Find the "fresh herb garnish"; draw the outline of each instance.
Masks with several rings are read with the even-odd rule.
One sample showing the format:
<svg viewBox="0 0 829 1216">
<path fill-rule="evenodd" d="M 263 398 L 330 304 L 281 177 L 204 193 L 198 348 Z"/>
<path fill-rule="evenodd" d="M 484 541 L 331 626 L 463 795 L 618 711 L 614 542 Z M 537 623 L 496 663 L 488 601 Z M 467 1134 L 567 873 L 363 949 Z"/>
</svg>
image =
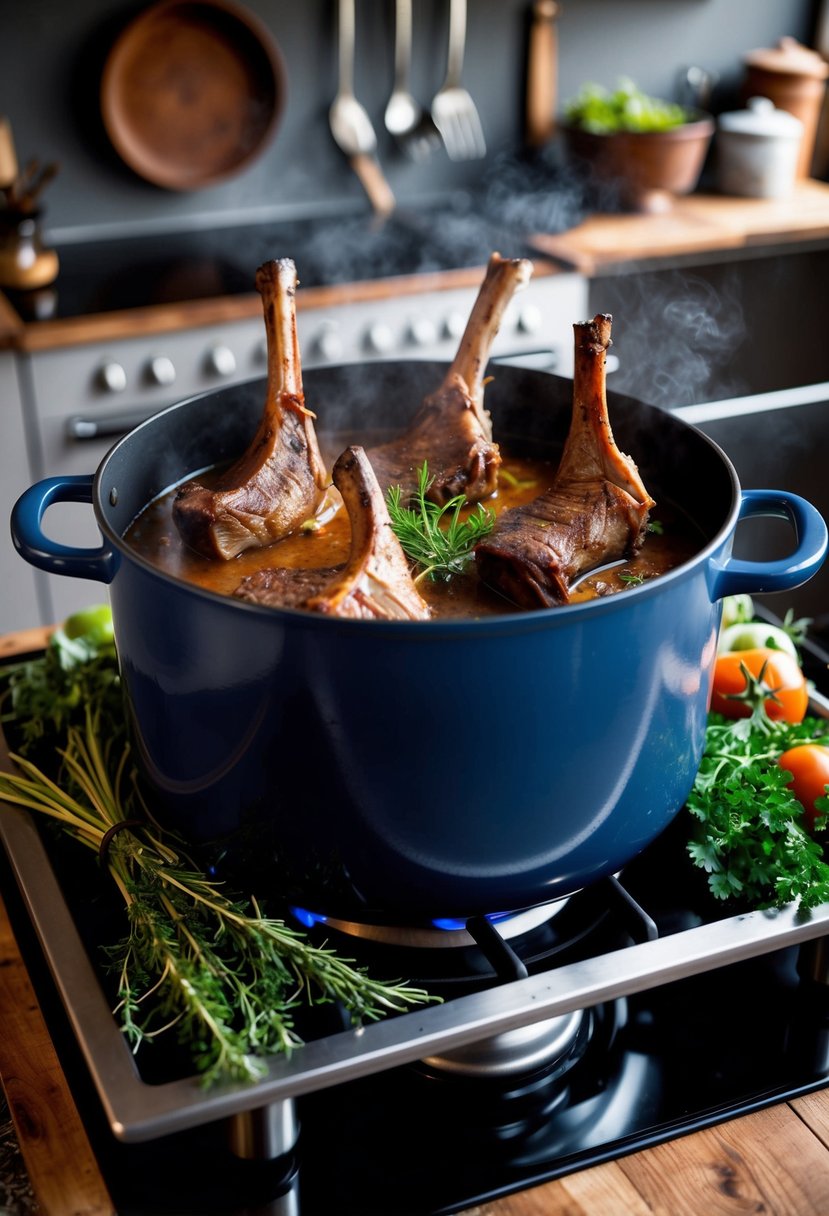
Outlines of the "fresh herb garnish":
<svg viewBox="0 0 829 1216">
<path fill-rule="evenodd" d="M 644 576 L 638 574 L 628 573 L 622 573 L 618 575 L 619 581 L 628 585 L 633 586 L 642 585 L 645 581 Z"/>
<path fill-rule="evenodd" d="M 387 491 L 386 500 L 392 527 L 406 555 L 420 567 L 415 582 L 425 578 L 445 580 L 464 571 L 473 558 L 472 550 L 476 544 L 492 530 L 495 522 L 495 513 L 479 503 L 464 521 L 460 517 L 461 509 L 468 504 L 463 495 L 453 497 L 442 508 L 428 500 L 427 493 L 434 479 L 429 477 L 428 465 L 425 461 L 418 471 L 418 487 L 412 498 L 413 506 L 403 506 L 401 486 L 390 486 Z"/>
<path fill-rule="evenodd" d="M 754 907 L 773 907 L 796 901 L 805 911 L 829 900 L 829 865 L 824 861 L 822 845 L 804 828 L 804 810 L 788 786 L 790 775 L 777 763 L 781 753 L 800 743 L 811 742 L 829 745 L 829 731 L 825 722 L 808 716 L 795 725 L 782 719 L 770 720 L 763 705 L 770 692 L 748 672 L 747 699 L 755 706 L 750 717 L 731 719 L 715 713 L 709 714 L 704 755 L 686 806 L 696 821 L 688 852 L 695 864 L 707 872 L 710 891 L 718 899 L 735 899 Z"/>
</svg>

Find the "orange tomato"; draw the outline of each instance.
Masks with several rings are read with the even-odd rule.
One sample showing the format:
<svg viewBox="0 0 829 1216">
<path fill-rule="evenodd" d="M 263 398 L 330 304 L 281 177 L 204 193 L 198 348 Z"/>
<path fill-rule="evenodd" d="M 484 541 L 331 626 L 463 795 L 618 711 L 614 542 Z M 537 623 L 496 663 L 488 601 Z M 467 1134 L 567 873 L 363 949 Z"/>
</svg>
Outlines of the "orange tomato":
<svg viewBox="0 0 829 1216">
<path fill-rule="evenodd" d="M 758 679 L 764 664 L 763 684 L 775 693 L 776 699 L 768 698 L 765 702 L 766 712 L 771 719 L 782 719 L 794 723 L 802 722 L 808 706 L 808 693 L 807 682 L 796 659 L 784 651 L 767 648 L 758 648 L 721 654 L 716 657 L 710 709 L 731 718 L 748 717 L 752 709 L 745 701 L 731 699 L 746 690 L 746 680 L 740 668 L 742 663 L 754 677 Z"/>
<path fill-rule="evenodd" d="M 806 826 L 809 831 L 813 830 L 816 816 L 821 814 L 814 806 L 816 798 L 825 796 L 826 788 L 829 783 L 829 747 L 809 743 L 794 746 L 779 757 L 778 763 L 781 768 L 791 773 L 793 779 L 788 783 L 794 795 L 804 808 Z"/>
</svg>

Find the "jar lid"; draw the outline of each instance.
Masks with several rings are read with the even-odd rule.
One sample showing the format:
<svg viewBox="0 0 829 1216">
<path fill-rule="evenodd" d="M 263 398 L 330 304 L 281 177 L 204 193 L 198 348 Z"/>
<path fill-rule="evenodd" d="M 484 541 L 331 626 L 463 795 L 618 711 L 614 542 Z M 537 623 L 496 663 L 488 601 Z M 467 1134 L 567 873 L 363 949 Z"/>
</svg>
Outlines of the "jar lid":
<svg viewBox="0 0 829 1216">
<path fill-rule="evenodd" d="M 829 74 L 829 66 L 819 53 L 810 49 L 789 36 L 783 36 L 774 48 L 766 49 L 757 49 L 747 52 L 743 57 L 743 61 L 746 65 L 778 73 L 819 78 L 824 80 Z"/>
<path fill-rule="evenodd" d="M 804 124 L 795 116 L 785 110 L 777 109 L 768 97 L 753 97 L 747 100 L 747 109 L 721 114 L 718 119 L 720 130 L 764 137 L 789 138 L 801 138 Z"/>
</svg>

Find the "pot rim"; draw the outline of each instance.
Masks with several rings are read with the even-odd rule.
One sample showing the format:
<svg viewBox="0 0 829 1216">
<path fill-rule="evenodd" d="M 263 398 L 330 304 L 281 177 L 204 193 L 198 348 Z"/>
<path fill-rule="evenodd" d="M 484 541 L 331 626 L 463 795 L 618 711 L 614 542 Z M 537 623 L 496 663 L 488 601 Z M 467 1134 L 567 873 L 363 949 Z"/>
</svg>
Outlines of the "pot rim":
<svg viewBox="0 0 829 1216">
<path fill-rule="evenodd" d="M 440 633 L 483 637 L 548 628 L 555 621 L 567 622 L 585 617 L 592 618 L 623 610 L 627 604 L 660 594 L 662 588 L 696 575 L 735 528 L 740 514 L 741 487 L 735 466 L 719 445 L 696 426 L 646 402 L 637 402 L 638 406 L 661 416 L 667 413 L 675 423 L 693 433 L 712 450 L 724 466 L 731 485 L 731 501 L 726 518 L 716 532 L 693 556 L 665 573 L 643 583 L 604 597 L 546 608 L 512 611 L 479 618 L 434 618 L 427 620 L 368 620 L 329 616 L 289 607 L 276 608 L 247 602 L 188 582 L 160 569 L 132 549 L 110 524 L 104 506 L 109 490 L 104 484 L 108 468 L 119 451 L 144 429 L 157 425 L 167 415 L 196 401 L 215 396 L 216 389 L 182 399 L 146 419 L 116 442 L 104 457 L 93 477 L 92 504 L 98 526 L 117 551 L 151 575 L 199 601 L 206 600 L 234 612 L 243 612 L 262 620 L 286 620 L 301 623 L 309 628 L 379 633 L 394 636 L 410 635 L 433 638 Z M 195 473 L 190 469 L 177 481 L 158 493 L 155 500 Z"/>
</svg>

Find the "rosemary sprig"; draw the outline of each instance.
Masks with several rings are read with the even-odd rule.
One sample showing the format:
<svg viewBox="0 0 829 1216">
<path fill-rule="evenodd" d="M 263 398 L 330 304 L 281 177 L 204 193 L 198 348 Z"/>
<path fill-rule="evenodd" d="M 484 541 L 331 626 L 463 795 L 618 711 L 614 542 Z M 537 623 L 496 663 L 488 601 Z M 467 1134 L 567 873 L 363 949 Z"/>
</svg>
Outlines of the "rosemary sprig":
<svg viewBox="0 0 829 1216">
<path fill-rule="evenodd" d="M 117 1016 L 133 1050 L 173 1027 L 207 1084 L 220 1080 L 255 1080 L 265 1072 L 267 1055 L 290 1051 L 301 1043 L 293 1027 L 292 1011 L 303 1000 L 312 1004 L 340 1000 L 355 1022 L 376 1019 L 435 999 L 421 989 L 375 980 L 327 948 L 315 946 L 281 920 L 265 916 L 254 898 L 248 903 L 222 892 L 184 853 L 179 842 L 156 825 L 142 804 L 128 748 L 113 756 L 111 747 L 100 745 L 100 719 L 88 710 L 84 727 L 70 726 L 62 757 L 64 778 L 59 786 L 25 757 L 12 756 L 20 772 L 0 774 L 0 798 L 51 818 L 74 839 L 99 853 L 107 831 L 129 819 L 132 826 L 117 829 L 105 852 L 106 866 L 123 899 L 129 922 L 128 934 L 107 952 L 118 978 Z"/>
<path fill-rule="evenodd" d="M 401 486 L 390 486 L 387 491 L 386 500 L 392 527 L 406 555 L 420 567 L 415 583 L 425 578 L 445 580 L 456 574 L 462 573 L 472 560 L 474 546 L 493 529 L 495 513 L 479 503 L 464 521 L 460 517 L 461 509 L 468 504 L 463 494 L 453 497 L 442 508 L 426 497 L 434 479 L 429 477 L 428 464 L 425 460 L 418 472 L 418 486 L 412 497 L 412 506 L 403 506 Z"/>
</svg>

